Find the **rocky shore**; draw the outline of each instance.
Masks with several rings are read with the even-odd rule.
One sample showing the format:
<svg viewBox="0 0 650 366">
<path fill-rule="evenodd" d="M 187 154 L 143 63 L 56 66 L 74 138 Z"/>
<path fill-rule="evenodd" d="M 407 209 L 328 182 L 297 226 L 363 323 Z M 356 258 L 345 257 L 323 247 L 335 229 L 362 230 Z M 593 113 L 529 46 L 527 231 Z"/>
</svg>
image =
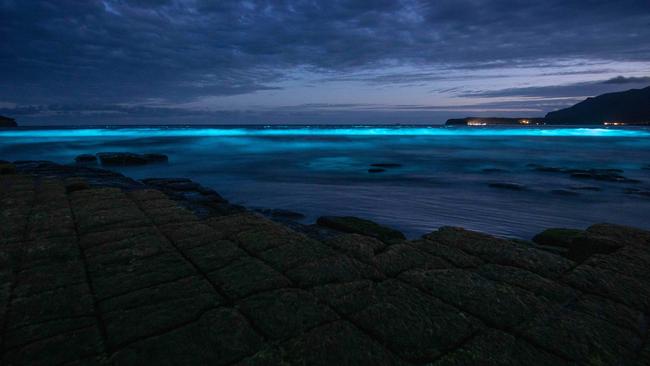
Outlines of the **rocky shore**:
<svg viewBox="0 0 650 366">
<path fill-rule="evenodd" d="M 0 345 L 2 365 L 204 365 L 649 365 L 648 316 L 650 312 L 650 231 L 600 223 L 585 230 L 548 230 L 535 237 L 536 243 L 498 238 L 453 227 L 444 227 L 415 240 L 407 240 L 397 231 L 359 218 L 323 217 L 317 225 L 283 224 L 228 202 L 216 192 L 187 179 L 147 179 L 139 182 L 117 173 L 86 166 L 67 166 L 46 162 L 0 162 Z"/>
</svg>

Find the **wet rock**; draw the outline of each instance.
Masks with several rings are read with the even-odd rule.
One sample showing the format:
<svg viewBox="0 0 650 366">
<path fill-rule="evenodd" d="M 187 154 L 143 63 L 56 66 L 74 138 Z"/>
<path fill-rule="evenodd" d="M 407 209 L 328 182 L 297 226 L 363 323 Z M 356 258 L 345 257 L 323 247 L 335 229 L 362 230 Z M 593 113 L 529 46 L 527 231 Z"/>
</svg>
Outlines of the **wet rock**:
<svg viewBox="0 0 650 366">
<path fill-rule="evenodd" d="M 390 246 L 388 249 L 376 256 L 373 261 L 375 266 L 390 277 L 395 277 L 401 273 L 415 269 L 437 269 L 454 268 L 452 264 L 444 259 L 419 250 L 414 246 L 406 244 L 396 244 Z"/>
<path fill-rule="evenodd" d="M 387 245 L 387 244 L 375 238 L 370 237 L 357 234 L 341 234 L 325 240 L 324 243 L 334 248 L 344 252 L 356 258 L 357 259 L 366 263 L 372 263 L 373 259 L 377 253 L 384 249 Z"/>
<path fill-rule="evenodd" d="M 571 364 L 604 365 L 626 364 L 620 360 L 632 356 L 634 350 L 641 340 L 632 332 L 578 311 L 568 309 L 560 313 L 550 314 L 541 313 L 535 320 L 523 326 L 525 338 L 546 349 L 550 350 L 566 359 L 571 360 Z"/>
<path fill-rule="evenodd" d="M 386 277 L 377 269 L 360 261 L 345 255 L 336 255 L 305 264 L 287 272 L 286 275 L 297 284 L 302 287 L 310 287 L 332 283 L 341 283 L 350 282 L 367 279 L 374 280 L 382 280 Z"/>
<path fill-rule="evenodd" d="M 402 167 L 402 164 L 396 163 L 374 163 L 369 165 L 372 167 L 383 168 L 395 168 Z"/>
<path fill-rule="evenodd" d="M 13 164 L 7 163 L 0 163 L 0 174 L 13 174 L 16 172 L 16 168 Z"/>
<path fill-rule="evenodd" d="M 161 163 L 168 162 L 168 156 L 164 154 L 156 153 L 145 153 L 147 154 L 143 154 L 143 156 L 148 162 L 153 163 Z"/>
<path fill-rule="evenodd" d="M 259 292 L 283 288 L 290 286 L 290 281 L 281 274 L 258 259 L 246 257 L 235 261 L 231 264 L 208 275 L 213 282 L 219 285 L 228 296 L 234 298 L 242 298 Z"/>
<path fill-rule="evenodd" d="M 155 163 L 167 162 L 168 160 L 167 156 L 162 154 L 139 154 L 124 152 L 108 152 L 104 153 L 98 153 L 97 156 L 102 165 L 109 166 L 122 166 L 145 165 Z"/>
<path fill-rule="evenodd" d="M 645 365 L 648 358 L 647 317 L 650 311 L 650 232 L 617 225 L 597 224 L 584 231 L 542 233 L 555 248 L 573 247 L 582 240 L 591 253 L 581 264 L 539 249 L 529 242 L 503 239 L 458 228 L 442 228 L 415 241 L 386 242 L 359 234 L 338 233 L 321 242 L 249 211 L 201 220 L 163 192 L 138 181 L 130 188 L 92 187 L 71 191 L 66 187 L 83 179 L 105 179 L 113 185 L 117 176 L 75 165 L 64 167 L 40 162 L 18 163 L 19 174 L 1 176 L 0 203 L 0 310 L 3 326 L 4 364 L 131 364 L 320 365 L 565 365 Z M 192 182 L 176 181 L 183 188 Z"/>
<path fill-rule="evenodd" d="M 420 364 L 440 356 L 442 352 L 483 327 L 481 322 L 467 313 L 445 303 L 437 298 L 397 280 L 390 280 L 371 285 L 358 292 L 353 292 L 336 299 L 339 308 L 355 307 L 360 309 L 350 316 L 361 328 L 376 336 L 382 343 L 387 345 L 405 360 Z"/>
<path fill-rule="evenodd" d="M 522 191 L 527 189 L 524 185 L 516 183 L 504 182 L 496 182 L 492 183 L 489 183 L 488 186 L 493 188 L 509 190 Z"/>
<path fill-rule="evenodd" d="M 404 235 L 400 232 L 396 230 L 376 223 L 372 221 L 350 216 L 323 216 L 317 219 L 317 225 L 326 227 L 343 232 L 352 233 L 373 237 L 385 242 L 393 242 L 403 240 L 405 239 Z"/>
<path fill-rule="evenodd" d="M 88 189 L 90 188 L 90 186 L 86 180 L 82 178 L 67 178 L 65 184 L 65 188 L 67 193 L 71 193 L 77 191 Z"/>
<path fill-rule="evenodd" d="M 312 295 L 308 292 L 296 289 L 283 289 L 250 296 L 240 304 L 241 311 L 256 323 L 258 327 L 269 339 L 282 340 L 294 337 L 295 335 L 324 323 L 338 320 L 338 315 L 322 304 Z"/>
<path fill-rule="evenodd" d="M 411 271 L 402 274 L 399 278 L 433 296 L 453 305 L 491 325 L 501 328 L 512 328 L 539 311 L 550 306 L 549 300 L 518 287 L 487 279 L 477 274 L 468 271 L 457 269 L 441 269 L 443 270 Z"/>
<path fill-rule="evenodd" d="M 254 210 L 266 216 L 277 219 L 297 220 L 301 220 L 305 218 L 305 215 L 301 213 L 289 210 L 283 209 L 275 209 L 262 208 Z"/>
<path fill-rule="evenodd" d="M 172 329 L 162 334 L 153 336 L 128 345 L 114 354 L 111 359 L 116 365 L 140 365 L 144 364 L 173 365 L 189 364 L 196 365 L 228 365 L 256 352 L 261 348 L 263 340 L 251 327 L 247 320 L 236 309 L 224 308 L 218 308 L 204 312 L 196 321 L 181 327 Z"/>
<path fill-rule="evenodd" d="M 562 173 L 569 174 L 570 177 L 578 179 L 589 179 L 601 181 L 631 183 L 638 183 L 638 180 L 627 178 L 621 174 L 625 172 L 622 169 L 610 168 L 577 169 L 560 167 L 545 166 L 537 164 L 530 164 L 527 166 L 538 172 L 553 173 Z"/>
<path fill-rule="evenodd" d="M 289 365 L 312 365 L 317 366 L 344 365 L 400 366 L 406 364 L 382 345 L 347 321 L 336 321 L 321 326 L 304 333 L 295 338 L 282 343 L 276 348 L 266 348 L 247 359 L 242 361 L 238 366 Z"/>
<path fill-rule="evenodd" d="M 532 240 L 537 244 L 547 246 L 554 246 L 566 248 L 570 247 L 574 239 L 575 238 L 584 233 L 584 231 L 577 229 L 555 228 L 550 228 L 552 229 L 547 229 L 538 234 L 534 236 Z"/>
<path fill-rule="evenodd" d="M 96 163 L 98 159 L 97 160 L 97 156 L 90 154 L 82 154 L 75 157 L 75 162 L 78 163 Z"/>
<path fill-rule="evenodd" d="M 371 173 L 378 173 L 385 172 L 386 170 L 382 168 L 372 168 L 368 169 L 368 172 Z"/>
<path fill-rule="evenodd" d="M 571 177 L 578 179 L 590 179 L 594 180 L 611 182 L 628 183 L 639 183 L 640 181 L 622 176 L 621 174 L 623 171 L 619 169 L 590 169 L 588 170 L 570 170 L 569 172 Z"/>
<path fill-rule="evenodd" d="M 567 169 L 558 167 L 540 166 L 535 166 L 534 165 L 533 170 L 540 172 L 557 173 L 562 173 L 567 171 Z"/>
<path fill-rule="evenodd" d="M 492 329 L 474 338 L 459 348 L 451 352 L 434 364 L 437 366 L 463 366 L 472 365 L 495 366 L 515 366 L 519 365 L 536 366 L 541 366 L 554 365 L 558 366 L 571 365 L 571 363 L 531 344 L 502 331 Z"/>
<path fill-rule="evenodd" d="M 581 262 L 595 254 L 609 254 L 625 246 L 625 242 L 619 240 L 614 236 L 600 234 L 596 231 L 590 229 L 574 237 L 569 245 L 569 251 L 567 255 L 570 259 Z"/>
</svg>

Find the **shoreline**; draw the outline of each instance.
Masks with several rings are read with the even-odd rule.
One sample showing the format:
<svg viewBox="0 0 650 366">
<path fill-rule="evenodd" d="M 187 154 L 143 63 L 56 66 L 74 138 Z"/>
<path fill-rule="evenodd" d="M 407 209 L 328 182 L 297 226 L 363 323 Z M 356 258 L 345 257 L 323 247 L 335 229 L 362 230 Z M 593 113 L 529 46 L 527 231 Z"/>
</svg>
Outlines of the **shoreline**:
<svg viewBox="0 0 650 366">
<path fill-rule="evenodd" d="M 120 174 L 93 168 L 82 169 L 45 162 L 19 162 L 0 165 L 0 214 L 3 219 L 0 240 L 0 313 L 2 322 L 1 357 L 6 364 L 131 364 L 316 365 L 496 365 L 647 364 L 650 359 L 649 320 L 650 302 L 650 232 L 618 225 L 598 224 L 581 231 L 545 231 L 540 246 L 446 226 L 412 241 L 363 219 L 329 218 L 320 223 L 331 228 L 322 233 L 301 232 L 229 203 L 214 192 L 188 180 L 146 180 L 140 183 Z"/>
<path fill-rule="evenodd" d="M 76 164 L 62 164 L 44 160 L 27 160 L 23 161 L 7 162 L 15 167 L 17 173 L 28 174 L 38 177 L 55 177 L 65 179 L 81 178 L 88 183 L 90 187 L 105 187 L 118 188 L 127 192 L 131 191 L 152 189 L 161 191 L 183 207 L 187 208 L 201 220 L 216 216 L 224 216 L 245 213 L 257 214 L 317 240 L 325 240 L 340 234 L 355 234 L 368 235 L 368 229 L 359 229 L 353 225 L 337 225 L 319 224 L 322 219 L 331 217 L 321 216 L 312 223 L 301 223 L 302 213 L 269 207 L 248 207 L 236 204 L 232 204 L 215 190 L 204 186 L 188 178 L 181 177 L 167 178 L 151 178 L 135 179 L 100 165 Z M 552 252 L 566 254 L 568 250 L 566 242 L 560 245 L 549 244 L 545 237 L 547 232 L 553 233 L 566 231 L 583 232 L 587 229 L 549 227 L 526 239 L 517 237 L 496 235 L 488 232 L 471 230 L 459 227 L 461 229 L 479 233 L 496 238 L 519 242 L 534 248 Z M 374 230 L 395 232 L 404 237 L 401 232 L 391 227 L 363 218 L 351 216 L 341 216 L 353 221 L 362 220 L 366 226 L 371 225 Z M 426 233 L 415 237 L 409 237 L 408 240 L 418 240 L 427 235 Z M 436 231 L 447 226 L 440 226 Z M 535 238 L 542 238 L 539 243 Z M 561 241 L 567 238 L 556 238 Z"/>
</svg>

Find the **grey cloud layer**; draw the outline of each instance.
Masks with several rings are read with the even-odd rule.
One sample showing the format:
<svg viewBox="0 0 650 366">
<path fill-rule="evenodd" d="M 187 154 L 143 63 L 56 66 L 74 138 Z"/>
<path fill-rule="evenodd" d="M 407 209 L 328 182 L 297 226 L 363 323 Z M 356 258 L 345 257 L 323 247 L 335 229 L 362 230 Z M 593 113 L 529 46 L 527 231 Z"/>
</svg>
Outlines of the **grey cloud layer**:
<svg viewBox="0 0 650 366">
<path fill-rule="evenodd" d="M 358 1 L 317 0 L 305 1 L 272 0 L 261 1 L 155 0 L 0 0 L 0 77 L 4 84 L 0 91 L 0 101 L 28 104 L 80 103 L 86 104 L 131 102 L 151 98 L 180 102 L 207 95 L 235 95 L 276 88 L 274 84 L 290 77 L 293 69 L 304 68 L 337 78 L 339 73 L 404 65 L 428 67 L 481 68 L 527 65 L 546 60 L 577 58 L 634 61 L 650 61 L 650 3 L 646 0 L 552 0 L 535 2 L 526 0 Z M 381 77 L 371 82 L 391 84 L 394 79 Z"/>
</svg>

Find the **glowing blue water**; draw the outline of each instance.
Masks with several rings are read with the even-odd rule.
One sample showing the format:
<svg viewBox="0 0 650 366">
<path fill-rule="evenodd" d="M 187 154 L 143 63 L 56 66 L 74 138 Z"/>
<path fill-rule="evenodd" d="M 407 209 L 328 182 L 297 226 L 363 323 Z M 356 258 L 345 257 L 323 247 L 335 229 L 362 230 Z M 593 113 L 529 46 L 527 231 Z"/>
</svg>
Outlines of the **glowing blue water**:
<svg viewBox="0 0 650 366">
<path fill-rule="evenodd" d="M 189 127 L 103 128 L 57 129 L 20 129 L 0 131 L 0 137 L 66 138 L 83 137 L 133 137 L 137 136 L 158 137 L 185 137 L 196 136 L 205 137 L 212 136 L 216 137 L 229 136 L 376 136 L 527 136 L 565 136 L 586 137 L 595 136 L 608 137 L 637 136 L 646 137 L 650 136 L 650 131 L 639 129 L 601 128 L 556 128 L 540 127 L 496 128 L 490 127 L 482 128 L 444 127 L 376 127 L 368 126 L 346 127 L 287 127 L 267 126 L 250 128 L 225 128 L 221 127 L 203 128 Z"/>
<path fill-rule="evenodd" d="M 120 169 L 123 173 L 137 178 L 171 176 L 189 177 L 215 189 L 233 202 L 255 207 L 285 208 L 306 213 L 308 222 L 323 214 L 346 214 L 366 217 L 400 228 L 412 236 L 424 233 L 443 225 L 456 225 L 497 234 L 527 237 L 544 228 L 555 226 L 584 227 L 592 223 L 606 221 L 650 228 L 650 197 L 630 193 L 630 189 L 650 192 L 650 170 L 645 169 L 650 162 L 650 130 L 646 128 L 525 128 L 358 127 L 314 127 L 117 128 L 49 129 L 26 128 L 0 130 L 0 160 L 51 160 L 69 164 L 77 154 L 110 151 L 156 152 L 170 155 L 169 165 Z M 544 173 L 532 169 L 530 164 L 570 168 L 622 168 L 626 177 L 636 179 L 642 183 L 620 183 L 578 180 L 562 173 Z M 524 185 L 527 189 L 523 191 L 500 190 L 487 186 L 492 182 L 512 182 Z M 403 164 L 379 174 L 368 173 L 369 164 L 386 162 Z M 574 189 L 580 186 L 597 187 L 600 191 Z M 571 191 L 577 194 L 569 196 L 558 194 L 557 190 Z"/>
</svg>

